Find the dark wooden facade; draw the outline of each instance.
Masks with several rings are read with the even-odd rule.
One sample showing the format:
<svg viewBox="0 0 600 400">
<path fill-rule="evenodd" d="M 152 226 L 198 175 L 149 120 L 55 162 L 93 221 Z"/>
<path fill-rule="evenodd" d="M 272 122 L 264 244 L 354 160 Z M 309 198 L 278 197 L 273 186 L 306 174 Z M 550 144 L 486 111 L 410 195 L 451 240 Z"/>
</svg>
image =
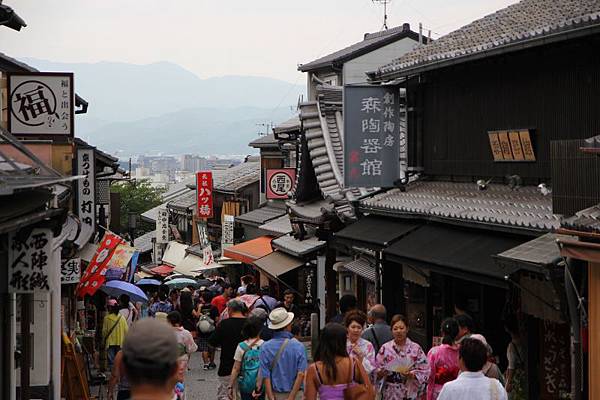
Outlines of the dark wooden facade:
<svg viewBox="0 0 600 400">
<path fill-rule="evenodd" d="M 496 182 L 507 175 L 519 174 L 526 183 L 549 182 L 551 175 L 550 142 L 554 140 L 579 139 L 593 136 L 600 133 L 600 39 L 600 34 L 550 45 L 518 51 L 425 73 L 408 81 L 410 153 L 410 162 L 413 167 L 424 167 L 425 174 L 439 179 L 468 180 L 497 177 Z M 537 162 L 494 162 L 488 137 L 488 130 L 530 129 Z"/>
</svg>

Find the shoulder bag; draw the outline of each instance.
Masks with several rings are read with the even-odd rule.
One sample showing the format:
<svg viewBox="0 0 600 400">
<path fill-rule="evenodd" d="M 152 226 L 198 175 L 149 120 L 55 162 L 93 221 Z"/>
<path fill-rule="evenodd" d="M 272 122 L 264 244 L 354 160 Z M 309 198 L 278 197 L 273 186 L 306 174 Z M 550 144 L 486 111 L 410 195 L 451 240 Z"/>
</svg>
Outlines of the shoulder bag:
<svg viewBox="0 0 600 400">
<path fill-rule="evenodd" d="M 344 400 L 373 400 L 375 397 L 375 393 L 373 387 L 368 379 L 368 376 L 365 380 L 365 376 L 361 376 L 362 383 L 356 382 L 354 374 L 355 368 L 354 357 L 350 356 L 351 363 L 351 367 L 349 371 L 349 377 L 347 386 L 344 392 Z"/>
</svg>

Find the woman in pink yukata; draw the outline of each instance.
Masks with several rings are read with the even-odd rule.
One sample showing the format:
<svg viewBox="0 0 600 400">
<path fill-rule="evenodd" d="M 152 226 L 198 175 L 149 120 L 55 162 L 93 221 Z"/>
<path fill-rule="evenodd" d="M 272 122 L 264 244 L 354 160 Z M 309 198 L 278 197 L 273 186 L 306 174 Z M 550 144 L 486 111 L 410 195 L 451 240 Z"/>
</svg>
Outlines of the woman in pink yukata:
<svg viewBox="0 0 600 400">
<path fill-rule="evenodd" d="M 383 400 L 416 400 L 421 399 L 425 392 L 430 372 L 430 368 L 425 354 L 418 344 L 410 340 L 407 336 L 409 328 L 406 318 L 401 315 L 395 315 L 391 321 L 392 334 L 394 339 L 384 344 L 376 356 L 377 372 L 377 377 L 382 386 Z"/>
<path fill-rule="evenodd" d="M 430 367 L 430 373 L 427 391 L 427 400 L 436 400 L 444 384 L 448 382 L 456 379 L 459 373 L 459 365 L 458 361 L 459 355 L 459 347 L 455 342 L 460 327 L 454 318 L 448 318 L 443 321 L 441 326 L 442 344 L 434 347 L 429 351 L 427 356 Z"/>
</svg>

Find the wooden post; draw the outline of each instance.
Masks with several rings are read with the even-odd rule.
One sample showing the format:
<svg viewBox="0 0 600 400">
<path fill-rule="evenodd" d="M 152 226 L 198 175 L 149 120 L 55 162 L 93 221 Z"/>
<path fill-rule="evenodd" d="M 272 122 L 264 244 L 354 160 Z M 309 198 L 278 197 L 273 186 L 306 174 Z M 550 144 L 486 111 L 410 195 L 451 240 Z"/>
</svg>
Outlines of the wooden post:
<svg viewBox="0 0 600 400">
<path fill-rule="evenodd" d="M 336 258 L 335 248 L 334 250 L 328 246 L 326 254 L 325 274 L 326 286 L 326 309 L 327 319 L 331 318 L 336 315 L 336 307 L 338 298 L 336 280 L 337 282 L 337 275 L 333 268 Z"/>
<path fill-rule="evenodd" d="M 588 309 L 589 325 L 588 329 L 589 333 L 589 349 L 588 368 L 589 400 L 600 400 L 600 380 L 597 379 L 600 368 L 600 357 L 597 356 L 600 354 L 600 263 L 589 263 L 588 270 L 588 287 L 589 305 Z"/>
<path fill-rule="evenodd" d="M 31 310 L 33 295 L 31 294 L 21 294 L 21 342 L 21 352 L 20 375 L 20 400 L 29 400 L 31 395 L 30 392 L 31 346 L 30 334 L 31 314 Z"/>
</svg>

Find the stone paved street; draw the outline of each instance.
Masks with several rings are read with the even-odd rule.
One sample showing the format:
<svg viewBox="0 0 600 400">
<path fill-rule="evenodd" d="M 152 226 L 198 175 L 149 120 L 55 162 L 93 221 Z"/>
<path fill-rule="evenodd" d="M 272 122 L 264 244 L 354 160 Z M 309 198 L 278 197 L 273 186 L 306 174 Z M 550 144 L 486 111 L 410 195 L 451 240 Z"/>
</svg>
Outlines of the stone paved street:
<svg viewBox="0 0 600 400">
<path fill-rule="evenodd" d="M 203 363 L 201 353 L 197 352 L 192 355 L 190 363 L 190 369 L 186 377 L 186 400 L 211 400 L 216 399 L 217 388 L 218 386 L 217 369 L 206 371 L 202 370 Z M 216 355 L 217 365 L 219 355 L 218 351 Z"/>
</svg>

